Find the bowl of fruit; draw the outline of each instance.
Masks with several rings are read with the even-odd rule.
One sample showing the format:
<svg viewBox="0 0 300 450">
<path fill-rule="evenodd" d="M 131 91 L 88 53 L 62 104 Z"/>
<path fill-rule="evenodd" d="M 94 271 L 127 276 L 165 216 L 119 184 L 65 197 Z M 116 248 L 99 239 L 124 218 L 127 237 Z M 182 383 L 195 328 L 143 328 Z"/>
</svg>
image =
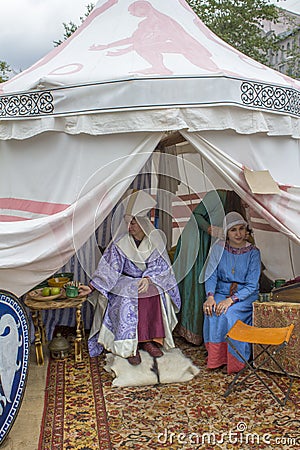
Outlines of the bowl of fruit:
<svg viewBox="0 0 300 450">
<path fill-rule="evenodd" d="M 54 277 L 56 278 L 52 278 L 48 279 L 48 286 L 52 288 L 62 288 L 68 281 L 69 283 L 69 278 L 65 277 Z"/>
<path fill-rule="evenodd" d="M 68 272 L 63 272 L 59 273 L 55 273 L 52 278 L 60 278 L 65 277 L 63 278 L 68 278 L 68 281 L 72 281 L 74 276 L 74 273 Z"/>
</svg>

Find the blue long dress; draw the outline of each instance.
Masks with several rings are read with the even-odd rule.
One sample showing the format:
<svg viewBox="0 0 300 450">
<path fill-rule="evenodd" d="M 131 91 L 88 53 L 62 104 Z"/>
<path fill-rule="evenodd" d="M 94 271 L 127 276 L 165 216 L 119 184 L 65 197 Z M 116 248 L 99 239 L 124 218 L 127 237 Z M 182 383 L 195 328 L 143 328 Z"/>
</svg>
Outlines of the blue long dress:
<svg viewBox="0 0 300 450">
<path fill-rule="evenodd" d="M 250 244 L 242 248 L 234 248 L 219 240 L 212 249 L 206 270 L 207 278 L 205 283 L 206 295 L 213 294 L 217 304 L 222 300 L 230 296 L 230 288 L 233 283 L 237 283 L 237 287 L 234 298 L 238 301 L 230 306 L 225 314 L 217 316 L 214 311 L 212 316 L 205 316 L 203 333 L 205 345 L 208 352 L 207 365 L 208 368 L 216 368 L 226 364 L 228 373 L 232 373 L 241 370 L 245 365 L 235 351 L 227 346 L 225 339 L 227 333 L 238 319 L 251 326 L 252 320 L 252 304 L 258 297 L 261 266 L 260 252 L 255 246 Z M 245 358 L 248 361 L 251 354 L 251 344 L 235 341 L 236 347 Z"/>
</svg>

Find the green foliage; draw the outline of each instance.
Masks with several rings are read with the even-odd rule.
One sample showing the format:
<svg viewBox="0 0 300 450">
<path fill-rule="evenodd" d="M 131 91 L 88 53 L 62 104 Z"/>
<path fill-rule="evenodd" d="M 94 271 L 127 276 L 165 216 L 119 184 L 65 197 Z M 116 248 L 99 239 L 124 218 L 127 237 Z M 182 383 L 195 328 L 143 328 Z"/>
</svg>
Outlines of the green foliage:
<svg viewBox="0 0 300 450">
<path fill-rule="evenodd" d="M 274 33 L 267 35 L 263 32 L 262 20 L 268 20 L 276 24 L 279 17 L 277 8 L 273 5 L 269 4 L 268 0 L 186 0 L 192 8 L 201 19 L 215 34 L 238 50 L 252 58 L 265 64 L 268 64 L 268 56 L 271 51 L 275 53 L 278 47 Z"/>
<path fill-rule="evenodd" d="M 0 61 L 0 83 L 7 81 L 9 77 L 9 72 L 11 72 L 12 71 L 10 67 L 6 62 L 2 61 Z"/>
<path fill-rule="evenodd" d="M 71 21 L 67 23 L 63 23 L 64 31 L 63 39 L 61 39 L 57 41 L 53 41 L 54 45 L 54 46 L 58 46 L 64 41 L 70 37 L 77 29 L 80 26 L 76 24 L 75 23 Z M 94 4 L 90 3 L 91 4 L 86 5 L 86 11 L 84 15 L 80 17 L 80 23 L 84 23 L 83 22 L 88 16 L 93 9 L 94 8 Z"/>
</svg>

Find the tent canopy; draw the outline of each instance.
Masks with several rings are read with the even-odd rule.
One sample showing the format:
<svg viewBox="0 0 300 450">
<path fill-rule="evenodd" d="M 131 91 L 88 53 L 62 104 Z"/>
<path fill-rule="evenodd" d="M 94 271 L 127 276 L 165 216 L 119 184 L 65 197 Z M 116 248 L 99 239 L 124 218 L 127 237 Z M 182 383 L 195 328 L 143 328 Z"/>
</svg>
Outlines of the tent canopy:
<svg viewBox="0 0 300 450">
<path fill-rule="evenodd" d="M 195 131 L 231 128 L 243 133 L 264 132 L 299 136 L 299 82 L 273 70 L 245 56 L 214 35 L 201 21 L 184 0 L 149 1 L 141 0 L 100 0 L 87 19 L 71 37 L 28 69 L 1 85 L 0 91 L 5 97 L 1 99 L 1 117 L 7 121 L 5 129 L 1 127 L 1 139 L 23 139 L 48 130 L 64 131 L 69 134 L 85 133 L 94 135 L 146 130 L 153 131 L 185 129 Z M 261 111 L 287 113 L 284 121 L 277 121 L 272 114 L 262 114 Z M 14 126 L 16 118 L 27 118 L 20 128 Z M 43 120 L 29 120 L 32 116 Z"/>
<path fill-rule="evenodd" d="M 0 142 L 1 170 L 0 185 L 1 287 L 21 295 L 61 267 L 87 242 L 143 168 L 167 131 L 177 131 L 192 146 L 194 153 L 166 147 L 165 153 L 180 154 L 179 161 L 185 160 L 188 172 L 178 170 L 179 183 L 187 186 L 192 194 L 204 193 L 203 182 L 195 174 L 209 173 L 209 189 L 223 185 L 236 191 L 250 206 L 261 225 L 257 243 L 266 249 L 265 265 L 271 268 L 272 277 L 297 275 L 299 264 L 300 223 L 299 140 L 300 132 L 299 109 L 300 83 L 246 57 L 215 36 L 198 18 L 184 0 L 100 0 L 82 25 L 70 38 L 31 67 L 0 86 Z M 276 192 L 255 193 L 244 175 L 249 172 L 258 177 L 264 176 L 266 170 L 278 188 Z M 174 170 L 174 164 L 167 162 L 163 171 Z M 151 161 L 151 172 L 156 172 L 155 162 Z"/>
</svg>

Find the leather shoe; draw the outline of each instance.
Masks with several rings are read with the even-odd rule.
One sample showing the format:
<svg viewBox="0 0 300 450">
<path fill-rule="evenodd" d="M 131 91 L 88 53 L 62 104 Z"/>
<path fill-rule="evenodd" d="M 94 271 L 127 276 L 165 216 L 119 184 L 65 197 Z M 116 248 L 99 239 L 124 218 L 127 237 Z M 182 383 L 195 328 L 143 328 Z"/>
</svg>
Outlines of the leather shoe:
<svg viewBox="0 0 300 450">
<path fill-rule="evenodd" d="M 127 359 L 130 364 L 134 366 L 136 366 L 140 364 L 141 363 L 141 359 L 139 351 L 138 350 L 135 356 L 128 357 Z"/>
<path fill-rule="evenodd" d="M 227 371 L 227 365 L 223 365 L 221 368 L 221 372 L 224 374 L 225 374 L 229 373 Z"/>
<path fill-rule="evenodd" d="M 163 356 L 163 353 L 159 348 L 154 342 L 144 342 L 143 344 L 142 342 L 141 348 L 146 351 L 153 357 L 159 358 L 159 357 Z"/>
</svg>

